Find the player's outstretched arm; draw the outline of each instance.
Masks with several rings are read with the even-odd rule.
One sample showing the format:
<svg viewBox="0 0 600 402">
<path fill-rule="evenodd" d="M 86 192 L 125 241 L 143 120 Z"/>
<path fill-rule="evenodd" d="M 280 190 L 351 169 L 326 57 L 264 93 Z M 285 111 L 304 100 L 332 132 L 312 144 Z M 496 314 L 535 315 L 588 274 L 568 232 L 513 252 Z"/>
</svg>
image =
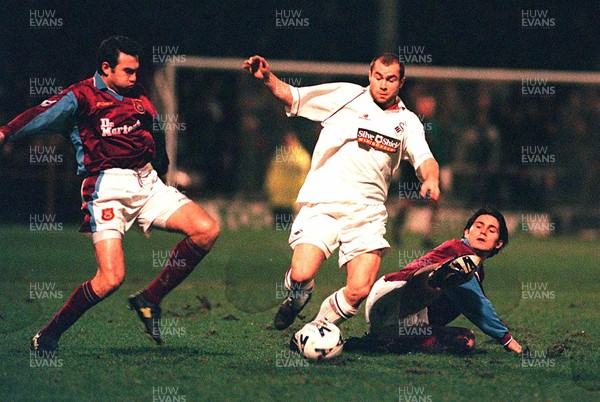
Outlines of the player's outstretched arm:
<svg viewBox="0 0 600 402">
<path fill-rule="evenodd" d="M 244 61 L 242 67 L 250 72 L 256 79 L 260 79 L 275 97 L 285 104 L 286 107 L 291 107 L 293 100 L 290 85 L 280 80 L 271 72 L 270 67 L 266 59 L 259 55 L 255 55 Z"/>
<path fill-rule="evenodd" d="M 422 197 L 426 197 L 428 193 L 430 198 L 434 201 L 438 201 L 440 196 L 439 181 L 439 166 L 437 162 L 434 158 L 429 158 L 420 164 L 418 168 L 419 172 L 418 171 L 419 175 L 423 178 L 423 182 L 421 187 L 420 194 Z"/>
</svg>

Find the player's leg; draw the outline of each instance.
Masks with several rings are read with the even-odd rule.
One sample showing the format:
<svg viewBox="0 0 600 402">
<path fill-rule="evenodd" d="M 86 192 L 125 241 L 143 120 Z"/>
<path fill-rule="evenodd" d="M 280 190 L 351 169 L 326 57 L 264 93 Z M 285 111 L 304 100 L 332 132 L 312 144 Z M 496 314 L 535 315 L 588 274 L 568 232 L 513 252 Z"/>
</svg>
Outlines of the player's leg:
<svg viewBox="0 0 600 402">
<path fill-rule="evenodd" d="M 303 206 L 294 221 L 289 239 L 289 243 L 294 251 L 290 267 L 286 273 L 284 285 L 289 294 L 279 308 L 274 318 L 274 327 L 279 330 L 283 330 L 291 325 L 300 312 L 310 300 L 314 284 L 314 280 L 321 265 L 337 247 L 338 241 L 338 232 L 339 224 L 335 215 L 337 210 L 335 206 L 324 204 L 318 204 L 309 206 Z"/>
<path fill-rule="evenodd" d="M 394 297 L 399 298 L 399 319 L 403 318 L 422 310 L 438 298 L 445 290 L 466 282 L 473 276 L 474 269 L 479 263 L 479 258 L 475 256 L 463 256 L 455 258 L 450 258 L 441 262 L 428 265 L 418 269 L 406 278 L 407 282 L 404 286 L 394 291 Z"/>
<path fill-rule="evenodd" d="M 217 224 L 203 209 L 173 187 L 167 186 L 158 178 L 155 171 L 143 171 L 138 173 L 137 177 L 139 184 L 145 191 L 146 196 L 143 201 L 136 219 L 146 232 L 150 227 L 185 234 L 185 238 L 178 243 L 171 251 L 163 269 L 155 279 L 145 288 L 129 296 L 129 307 L 137 312 L 138 316 L 155 342 L 161 345 L 162 341 L 159 327 L 161 310 L 159 304 L 163 298 L 189 275 L 212 248 L 219 234 L 219 228 Z"/>
<path fill-rule="evenodd" d="M 125 271 L 121 234 L 117 231 L 110 230 L 94 234 L 98 240 L 103 234 L 105 238 L 94 243 L 95 252 L 98 265 L 97 272 L 94 278 L 78 286 L 62 308 L 32 340 L 32 350 L 55 350 L 62 334 L 69 328 L 89 309 L 107 297 L 119 287 L 124 279 Z"/>
<path fill-rule="evenodd" d="M 302 243 L 295 246 L 290 267 L 286 273 L 285 278 L 284 286 L 288 293 L 286 298 L 279 308 L 274 318 L 274 327 L 279 330 L 283 330 L 291 325 L 296 317 L 311 299 L 314 285 L 314 280 L 320 267 L 326 258 L 325 253 L 318 247 L 312 244 Z"/>
<path fill-rule="evenodd" d="M 383 255 L 390 247 L 384 237 L 387 218 L 387 212 L 383 204 L 368 205 L 352 204 L 338 204 L 341 216 L 340 221 L 339 240 L 341 244 L 339 254 L 339 266 L 347 270 L 347 285 L 325 299 L 317 316 L 317 320 L 326 319 L 334 323 L 340 323 L 355 315 L 360 304 L 369 294 L 377 277 Z"/>
<path fill-rule="evenodd" d="M 381 277 L 373 286 L 365 303 L 365 316 L 369 329 L 369 338 L 377 342 L 382 339 L 396 338 L 398 335 L 399 313 L 401 298 L 397 297 L 398 291 L 406 284 L 406 280 L 394 280 L 386 281 L 385 277 Z"/>
<path fill-rule="evenodd" d="M 212 248 L 219 235 L 219 228 L 217 224 L 206 212 L 203 208 L 193 202 L 187 202 L 173 213 L 165 222 L 164 229 L 185 234 L 187 237 L 180 241 L 171 251 L 168 259 L 162 271 L 144 291 L 146 299 L 151 303 L 158 305 L 163 298 L 173 289 L 181 283 L 196 267 Z"/>
<path fill-rule="evenodd" d="M 93 290 L 100 298 L 105 298 L 118 289 L 125 277 L 125 266 L 123 249 L 122 244 L 122 240 L 119 233 L 115 231 L 115 237 L 103 239 L 94 243 L 95 252 L 98 268 L 96 276 L 89 282 Z"/>
<path fill-rule="evenodd" d="M 377 277 L 381 261 L 381 250 L 374 250 L 355 257 L 346 264 L 347 274 L 347 279 L 346 286 L 340 289 L 326 298 L 323 302 L 315 320 L 326 320 L 337 325 L 350 318 L 356 314 L 361 303 L 369 294 Z"/>
<path fill-rule="evenodd" d="M 144 289 L 129 296 L 129 307 L 136 311 L 140 319 L 146 327 L 146 331 L 157 344 L 162 344 L 163 340 L 160 334 L 160 322 L 161 312 L 160 303 L 165 296 L 182 282 L 195 268 L 208 253 L 214 244 L 219 234 L 219 228 L 216 222 L 199 205 L 187 201 L 171 213 L 167 212 L 160 215 L 154 221 L 158 220 L 154 226 L 165 230 L 182 233 L 188 235 L 176 245 L 171 251 L 163 269 L 153 281 Z"/>
</svg>

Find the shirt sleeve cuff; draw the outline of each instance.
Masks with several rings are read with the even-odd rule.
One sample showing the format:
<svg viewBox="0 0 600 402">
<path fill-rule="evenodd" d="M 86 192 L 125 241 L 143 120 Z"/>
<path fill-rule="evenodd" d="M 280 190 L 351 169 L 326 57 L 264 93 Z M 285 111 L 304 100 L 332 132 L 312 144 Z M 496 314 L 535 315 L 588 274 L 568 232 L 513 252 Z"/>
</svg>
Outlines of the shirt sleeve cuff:
<svg viewBox="0 0 600 402">
<path fill-rule="evenodd" d="M 511 332 L 507 332 L 499 341 L 504 347 L 508 347 L 507 346 L 513 339 L 513 338 L 510 333 Z"/>
<path fill-rule="evenodd" d="M 290 90 L 292 95 L 292 105 L 289 107 L 285 106 L 285 110 L 287 117 L 293 117 L 297 116 L 299 109 L 300 96 L 298 88 L 293 86 L 290 86 Z"/>
</svg>

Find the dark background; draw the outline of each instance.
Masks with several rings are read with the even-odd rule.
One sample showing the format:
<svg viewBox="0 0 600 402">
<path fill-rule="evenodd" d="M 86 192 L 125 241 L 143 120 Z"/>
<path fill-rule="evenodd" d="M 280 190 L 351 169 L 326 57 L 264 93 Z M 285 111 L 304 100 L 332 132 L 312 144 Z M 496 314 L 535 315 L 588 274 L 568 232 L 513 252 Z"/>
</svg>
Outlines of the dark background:
<svg viewBox="0 0 600 402">
<path fill-rule="evenodd" d="M 399 46 L 424 46 L 426 54 L 432 55 L 432 66 L 490 67 L 578 71 L 597 71 L 600 67 L 600 1 L 556 1 L 534 2 L 502 1 L 487 2 L 473 1 L 399 1 L 394 17 L 397 34 L 391 47 L 383 46 L 380 15 L 387 10 L 382 1 L 286 1 L 264 2 L 222 1 L 173 2 L 149 1 L 6 1 L 2 3 L 2 23 L 0 27 L 0 125 L 6 123 L 23 110 L 42 101 L 29 95 L 31 77 L 52 77 L 63 87 L 92 75 L 95 70 L 95 52 L 101 40 L 116 33 L 132 36 L 144 45 L 139 79 L 148 87 L 157 64 L 151 63 L 153 46 L 179 45 L 179 54 L 228 57 L 243 59 L 256 53 L 271 59 L 319 60 L 368 63 L 381 50 L 397 52 Z M 28 142 L 4 151 L 0 190 L 3 194 L 2 218 L 19 220 L 35 211 L 44 211 L 48 193 L 41 190 L 48 181 L 44 167 L 23 165 L 23 171 L 31 172 L 32 177 L 7 172 L 20 162 L 14 159 L 15 152 L 27 155 Z M 79 179 L 66 177 L 66 172 L 75 170 L 69 153 L 65 163 L 57 168 L 60 186 L 57 190 L 60 201 L 54 210 L 65 220 L 77 215 Z M 310 22 L 308 29 L 276 29 L 275 10 L 299 10 Z M 545 10 L 556 25 L 550 29 L 523 29 L 521 22 L 523 10 Z M 209 183 L 205 194 L 255 194 L 262 179 L 259 174 L 254 183 L 243 187 L 238 178 L 222 188 Z M 506 111 L 498 107 L 490 118 L 501 130 L 507 144 L 522 133 L 505 117 L 516 114 L 514 109 Z M 53 10 L 63 25 L 54 29 L 30 27 L 29 19 L 31 10 Z M 551 115 L 559 112 L 563 97 L 571 96 L 575 90 L 559 88 L 558 93 L 546 106 Z M 505 202 L 508 207 L 547 207 L 534 199 L 523 201 L 514 196 Z M 561 144 L 545 138 L 549 134 L 538 126 L 536 133 L 527 144 Z M 233 97 L 226 78 L 221 78 L 218 84 L 221 98 Z M 544 106 L 524 104 L 538 114 L 539 121 L 552 117 L 542 113 Z M 586 135 L 596 140 L 600 135 L 588 121 Z M 202 138 L 187 145 L 202 153 L 204 145 Z M 239 176 L 243 157 L 234 154 L 238 161 L 232 174 Z M 236 141 L 237 125 L 227 126 L 232 141 Z M 22 205 L 21 212 L 8 213 L 7 205 Z M 561 121 L 548 132 L 560 133 Z M 589 93 L 576 93 L 576 99 L 585 99 Z M 276 142 L 263 151 L 266 159 Z M 207 157 L 204 166 L 217 166 Z M 244 145 L 240 145 L 235 152 L 242 155 Z M 517 98 L 518 109 L 526 102 Z M 278 128 L 271 128 L 275 135 L 281 135 Z M 409 109 L 413 106 L 407 96 Z"/>
</svg>

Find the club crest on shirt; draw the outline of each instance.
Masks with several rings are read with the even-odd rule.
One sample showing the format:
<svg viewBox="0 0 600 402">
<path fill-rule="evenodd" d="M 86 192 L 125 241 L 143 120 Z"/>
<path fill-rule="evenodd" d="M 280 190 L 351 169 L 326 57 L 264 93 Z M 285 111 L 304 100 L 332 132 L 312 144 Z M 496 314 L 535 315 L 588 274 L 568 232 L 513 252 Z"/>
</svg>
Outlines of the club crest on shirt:
<svg viewBox="0 0 600 402">
<path fill-rule="evenodd" d="M 401 144 L 401 141 L 381 134 L 371 130 L 359 128 L 357 132 L 357 140 L 359 145 L 366 145 L 374 149 L 390 153 L 397 153 L 399 148 Z"/>
<path fill-rule="evenodd" d="M 106 209 L 102 209 L 102 215 L 101 215 L 103 220 L 108 221 L 113 219 L 115 215 L 114 216 L 114 212 L 113 208 L 104 208 Z"/>
<path fill-rule="evenodd" d="M 398 126 L 395 127 L 395 131 L 398 133 L 402 132 L 404 131 L 405 123 L 406 122 L 400 122 Z"/>
<path fill-rule="evenodd" d="M 145 111 L 145 109 L 141 100 L 139 99 L 132 99 L 134 107 L 135 107 L 136 111 L 137 111 L 140 113 L 144 113 Z"/>
</svg>

